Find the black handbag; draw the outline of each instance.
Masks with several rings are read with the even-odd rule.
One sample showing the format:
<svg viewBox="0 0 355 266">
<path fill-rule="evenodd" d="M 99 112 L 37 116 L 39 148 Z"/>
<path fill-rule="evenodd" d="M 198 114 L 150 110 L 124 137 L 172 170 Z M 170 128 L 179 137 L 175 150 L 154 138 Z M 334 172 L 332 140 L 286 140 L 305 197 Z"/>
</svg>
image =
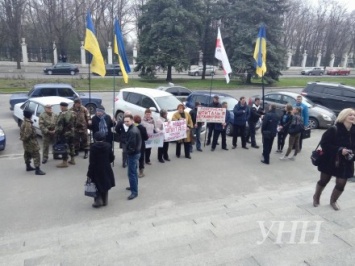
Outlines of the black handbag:
<svg viewBox="0 0 355 266">
<path fill-rule="evenodd" d="M 289 127 L 288 132 L 291 135 L 295 135 L 302 132 L 304 129 L 302 124 L 293 124 Z"/>
<path fill-rule="evenodd" d="M 301 138 L 303 139 L 307 139 L 311 137 L 311 128 L 307 128 L 303 130 L 301 134 Z"/>
<path fill-rule="evenodd" d="M 313 165 L 315 166 L 319 166 L 322 159 L 322 157 L 324 154 L 323 150 L 322 149 L 318 149 L 320 145 L 320 143 L 319 143 L 314 151 L 312 151 L 311 156 L 310 158 Z"/>
<path fill-rule="evenodd" d="M 95 183 L 92 182 L 90 178 L 87 178 L 87 180 L 84 187 L 85 188 L 84 193 L 84 195 L 90 197 L 94 197 L 94 199 L 97 195 L 97 189 Z"/>
</svg>

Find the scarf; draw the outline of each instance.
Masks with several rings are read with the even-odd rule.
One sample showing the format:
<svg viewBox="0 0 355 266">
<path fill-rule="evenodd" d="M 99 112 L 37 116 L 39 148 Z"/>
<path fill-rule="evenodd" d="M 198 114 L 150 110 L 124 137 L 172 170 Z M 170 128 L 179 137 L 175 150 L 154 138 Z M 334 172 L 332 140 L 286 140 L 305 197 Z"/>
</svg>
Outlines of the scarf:
<svg viewBox="0 0 355 266">
<path fill-rule="evenodd" d="M 106 122 L 104 118 L 105 118 L 105 114 L 99 117 L 100 118 L 99 127 L 99 132 L 101 132 L 105 133 L 106 136 L 108 132 L 108 131 Z"/>
</svg>

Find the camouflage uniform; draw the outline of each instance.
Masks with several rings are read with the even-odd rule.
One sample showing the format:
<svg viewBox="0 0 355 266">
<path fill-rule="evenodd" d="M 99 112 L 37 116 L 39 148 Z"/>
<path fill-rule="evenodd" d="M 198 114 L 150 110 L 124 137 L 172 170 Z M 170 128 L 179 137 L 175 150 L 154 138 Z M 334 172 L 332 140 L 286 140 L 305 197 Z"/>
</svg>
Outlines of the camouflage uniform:
<svg viewBox="0 0 355 266">
<path fill-rule="evenodd" d="M 35 168 L 40 166 L 40 152 L 39 154 L 40 147 L 37 140 L 37 136 L 35 128 L 33 127 L 31 119 L 25 118 L 21 126 L 20 131 L 20 138 L 23 142 L 24 154 L 24 158 L 26 165 L 30 165 L 31 159 L 33 159 Z"/>
<path fill-rule="evenodd" d="M 63 142 L 64 143 L 68 144 L 67 154 L 63 155 L 63 160 L 67 160 L 68 158 L 68 152 L 73 158 L 75 154 L 74 144 L 73 139 L 74 141 L 74 122 L 75 118 L 72 112 L 70 111 L 63 111 L 58 115 L 55 129 L 57 137 L 58 140 Z"/>
<path fill-rule="evenodd" d="M 89 142 L 87 130 L 88 128 L 88 123 L 91 118 L 89 113 L 87 109 L 83 106 L 75 107 L 75 105 L 70 109 L 74 114 L 75 118 L 74 129 L 75 127 L 74 142 L 74 146 L 76 151 L 80 151 L 80 143 L 82 143 L 82 148 L 86 151 L 90 150 L 89 149 Z"/>
<path fill-rule="evenodd" d="M 52 113 L 43 112 L 40 116 L 39 119 L 39 126 L 42 133 L 43 143 L 43 160 L 48 159 L 49 147 L 49 145 L 54 143 L 55 141 L 55 134 L 52 134 L 48 132 L 50 131 L 54 131 L 56 126 L 57 116 L 56 114 Z"/>
</svg>

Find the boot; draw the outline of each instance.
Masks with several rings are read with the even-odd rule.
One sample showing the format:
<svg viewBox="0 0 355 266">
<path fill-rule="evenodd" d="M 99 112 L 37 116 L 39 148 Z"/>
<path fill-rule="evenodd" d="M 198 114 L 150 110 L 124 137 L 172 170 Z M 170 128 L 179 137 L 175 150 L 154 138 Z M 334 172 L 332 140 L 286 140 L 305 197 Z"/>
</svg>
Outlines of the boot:
<svg viewBox="0 0 355 266">
<path fill-rule="evenodd" d="M 67 163 L 74 165 L 76 164 L 75 161 L 74 156 L 71 156 L 71 160 Z"/>
<path fill-rule="evenodd" d="M 57 165 L 56 167 L 59 168 L 67 168 L 68 166 L 68 164 L 67 159 L 63 159 L 63 162 Z"/>
<path fill-rule="evenodd" d="M 144 169 L 139 169 L 139 175 L 137 175 L 141 178 L 145 176 L 144 173 Z"/>
<path fill-rule="evenodd" d="M 103 193 L 102 191 L 101 196 L 103 202 L 103 206 L 107 206 L 108 200 L 108 191 L 104 192 Z"/>
<path fill-rule="evenodd" d="M 340 210 L 340 206 L 338 205 L 336 201 L 337 201 L 340 196 L 343 192 L 344 191 L 340 191 L 335 188 L 334 187 L 330 200 L 330 204 L 333 208 L 333 209 L 337 211 L 338 210 Z"/>
<path fill-rule="evenodd" d="M 26 171 L 33 171 L 36 169 L 34 168 L 29 164 L 31 163 L 26 163 Z"/>
<path fill-rule="evenodd" d="M 101 197 L 101 194 L 99 194 L 97 198 L 96 196 L 94 199 L 94 203 L 91 205 L 95 208 L 98 208 L 102 206 L 103 206 L 103 201 Z"/>
<path fill-rule="evenodd" d="M 35 175 L 45 175 L 46 173 L 42 171 L 39 167 L 36 167 L 35 170 Z"/>
<path fill-rule="evenodd" d="M 324 187 L 320 186 L 317 182 L 315 193 L 313 196 L 313 205 L 314 207 L 318 207 L 320 204 L 320 198 L 321 194 L 324 189 Z"/>
<path fill-rule="evenodd" d="M 84 150 L 84 157 L 82 158 L 87 159 L 88 157 L 88 150 Z"/>
</svg>

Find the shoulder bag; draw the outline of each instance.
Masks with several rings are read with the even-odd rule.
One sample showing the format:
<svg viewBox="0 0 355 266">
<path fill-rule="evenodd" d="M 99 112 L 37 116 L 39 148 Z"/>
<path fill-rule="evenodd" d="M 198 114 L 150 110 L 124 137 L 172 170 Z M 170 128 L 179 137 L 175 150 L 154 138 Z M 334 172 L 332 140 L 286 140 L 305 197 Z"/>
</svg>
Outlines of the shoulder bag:
<svg viewBox="0 0 355 266">
<path fill-rule="evenodd" d="M 84 187 L 85 188 L 84 193 L 84 195 L 90 197 L 94 197 L 94 199 L 97 195 L 97 189 L 95 183 L 92 182 L 90 178 L 87 178 L 87 180 Z"/>
</svg>

